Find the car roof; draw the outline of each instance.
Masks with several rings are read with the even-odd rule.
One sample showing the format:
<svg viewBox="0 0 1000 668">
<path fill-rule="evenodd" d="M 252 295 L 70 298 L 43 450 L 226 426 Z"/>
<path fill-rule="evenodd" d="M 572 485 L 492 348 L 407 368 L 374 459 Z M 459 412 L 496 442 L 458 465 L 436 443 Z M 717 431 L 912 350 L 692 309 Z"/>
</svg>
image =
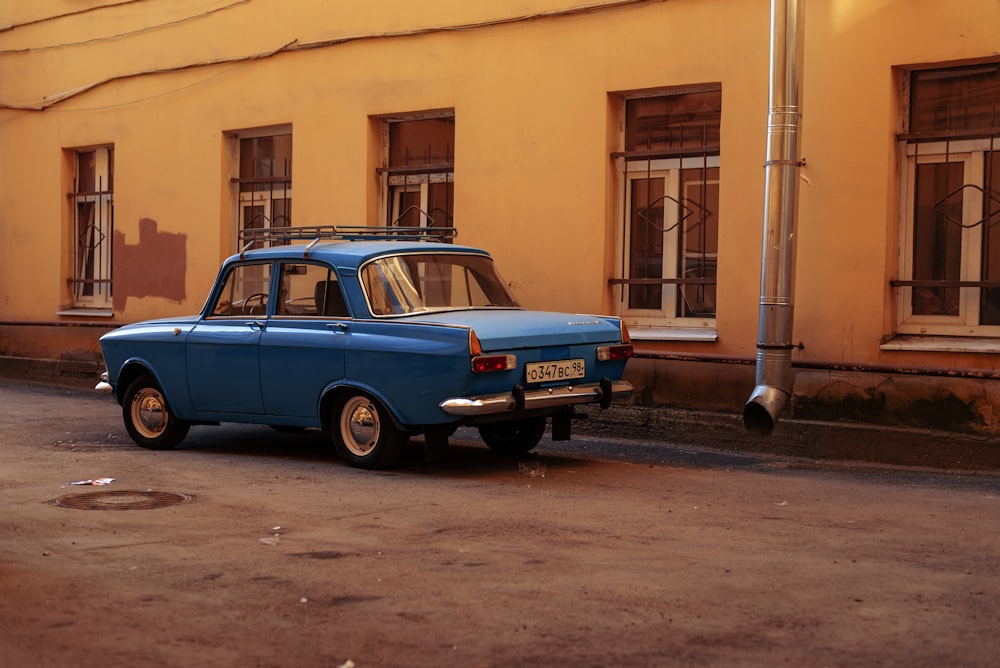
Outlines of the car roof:
<svg viewBox="0 0 1000 668">
<path fill-rule="evenodd" d="M 298 243 L 246 251 L 232 256 L 226 260 L 226 264 L 240 260 L 287 259 L 309 259 L 320 260 L 338 266 L 360 266 L 371 259 L 380 256 L 411 253 L 453 253 L 479 255 L 489 257 L 489 253 L 481 249 L 448 243 L 420 241 L 331 241 L 312 244 Z"/>
</svg>

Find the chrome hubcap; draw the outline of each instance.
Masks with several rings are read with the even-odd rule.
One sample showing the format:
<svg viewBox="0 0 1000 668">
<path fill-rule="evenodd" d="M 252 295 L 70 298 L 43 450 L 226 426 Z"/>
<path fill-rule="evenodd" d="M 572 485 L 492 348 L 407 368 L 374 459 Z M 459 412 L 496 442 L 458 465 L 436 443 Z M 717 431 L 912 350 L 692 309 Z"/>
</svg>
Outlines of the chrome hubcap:
<svg viewBox="0 0 1000 668">
<path fill-rule="evenodd" d="M 140 427 L 147 436 L 155 436 L 161 433 L 166 426 L 168 415 L 165 408 L 162 396 L 157 390 L 147 388 L 140 391 L 135 397 L 132 408 L 135 426 Z"/>
<path fill-rule="evenodd" d="M 341 431 L 348 449 L 355 454 L 364 456 L 370 452 L 378 439 L 380 427 L 377 413 L 370 401 L 362 397 L 354 397 L 345 405 L 342 417 Z"/>
</svg>

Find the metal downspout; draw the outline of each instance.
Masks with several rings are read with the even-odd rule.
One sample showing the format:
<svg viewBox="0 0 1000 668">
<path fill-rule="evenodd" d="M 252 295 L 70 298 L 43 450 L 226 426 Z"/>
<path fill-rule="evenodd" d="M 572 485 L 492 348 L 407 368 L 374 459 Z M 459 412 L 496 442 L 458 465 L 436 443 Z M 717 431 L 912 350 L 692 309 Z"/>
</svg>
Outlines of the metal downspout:
<svg viewBox="0 0 1000 668">
<path fill-rule="evenodd" d="M 799 76 L 802 62 L 803 0 L 771 0 L 771 32 L 770 77 L 767 146 L 765 169 L 765 189 L 761 287 L 756 365 L 756 385 L 744 409 L 744 425 L 750 433 L 765 435 L 770 433 L 791 396 L 793 380 L 792 369 L 793 279 L 798 186 L 801 165 L 798 152 L 798 142 L 801 125 Z"/>
</svg>

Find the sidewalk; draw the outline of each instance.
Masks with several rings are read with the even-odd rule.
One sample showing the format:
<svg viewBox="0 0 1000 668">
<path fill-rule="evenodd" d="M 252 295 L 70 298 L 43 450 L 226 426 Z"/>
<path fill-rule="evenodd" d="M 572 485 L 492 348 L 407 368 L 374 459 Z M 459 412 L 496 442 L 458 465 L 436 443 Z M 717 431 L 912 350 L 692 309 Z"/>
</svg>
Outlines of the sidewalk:
<svg viewBox="0 0 1000 668">
<path fill-rule="evenodd" d="M 655 408 L 615 405 L 604 411 L 589 407 L 585 411 L 589 418 L 574 425 L 576 431 L 600 436 L 662 442 L 728 451 L 757 452 L 811 459 L 855 461 L 937 469 L 970 470 L 1000 470 L 1000 440 L 975 435 L 926 429 L 893 427 L 854 423 L 780 419 L 771 435 L 765 437 L 750 435 L 744 427 L 741 415 L 659 407 Z"/>
<path fill-rule="evenodd" d="M 741 415 L 664 407 L 643 407 L 627 405 L 614 405 L 604 412 L 592 406 L 580 409 L 590 417 L 575 423 L 573 431 L 597 436 L 660 442 L 726 451 L 766 453 L 810 459 L 855 461 L 926 468 L 962 470 L 1000 470 L 1000 439 L 961 433 L 913 428 L 889 427 L 868 424 L 780 419 L 773 433 L 766 437 L 750 435 L 744 428 Z M 7 384 L 21 379 L 84 389 L 94 388 L 104 367 L 91 362 L 62 360 L 45 360 L 0 356 L 0 383 Z"/>
</svg>

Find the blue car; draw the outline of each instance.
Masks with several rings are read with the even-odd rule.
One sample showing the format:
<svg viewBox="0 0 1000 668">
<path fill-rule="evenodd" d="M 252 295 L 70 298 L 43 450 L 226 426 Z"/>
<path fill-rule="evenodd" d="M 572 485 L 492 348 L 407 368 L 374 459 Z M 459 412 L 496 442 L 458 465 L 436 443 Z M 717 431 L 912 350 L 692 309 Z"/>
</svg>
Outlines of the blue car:
<svg viewBox="0 0 1000 668">
<path fill-rule="evenodd" d="M 171 449 L 183 441 L 191 425 L 230 422 L 267 424 L 279 430 L 318 428 L 330 432 L 340 457 L 350 465 L 365 468 L 391 467 L 408 436 L 423 433 L 429 455 L 441 452 L 458 425 L 474 425 L 492 450 L 512 455 L 530 451 L 538 444 L 551 417 L 553 439 L 568 441 L 577 404 L 601 404 L 630 397 L 633 387 L 620 378 L 633 351 L 625 325 L 617 318 L 525 310 L 518 305 L 486 251 L 450 243 L 451 228 L 442 239 L 415 228 L 333 228 L 324 226 L 266 231 L 246 246 L 272 244 L 229 257 L 223 264 L 201 314 L 129 324 L 104 335 L 100 341 L 107 371 L 97 390 L 113 394 L 122 407 L 125 427 L 136 444 L 153 449 Z"/>
</svg>

